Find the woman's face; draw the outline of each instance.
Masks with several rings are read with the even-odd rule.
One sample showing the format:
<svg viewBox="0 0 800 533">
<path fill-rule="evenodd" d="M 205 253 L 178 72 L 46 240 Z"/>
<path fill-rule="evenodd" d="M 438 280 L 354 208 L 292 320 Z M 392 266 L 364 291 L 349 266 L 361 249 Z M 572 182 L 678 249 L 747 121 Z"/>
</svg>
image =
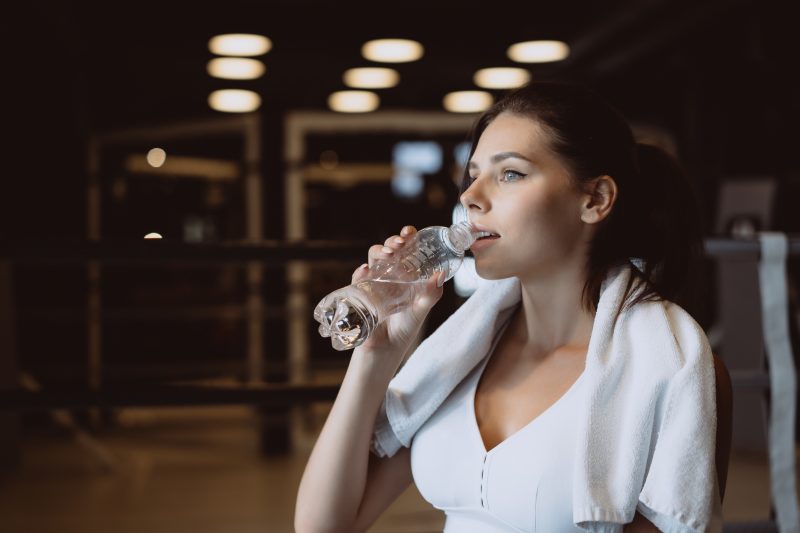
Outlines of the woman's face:
<svg viewBox="0 0 800 533">
<path fill-rule="evenodd" d="M 580 218 L 582 194 L 575 189 L 566 167 L 550 150 L 547 132 L 534 119 L 502 112 L 483 132 L 468 166 L 471 184 L 461 196 L 461 202 L 468 212 L 470 221 L 475 227 L 497 234 L 498 238 L 479 240 L 472 246 L 477 274 L 486 279 L 499 279 L 515 275 L 523 279 L 557 271 L 570 263 L 583 265 L 588 235 L 586 225 Z"/>
</svg>

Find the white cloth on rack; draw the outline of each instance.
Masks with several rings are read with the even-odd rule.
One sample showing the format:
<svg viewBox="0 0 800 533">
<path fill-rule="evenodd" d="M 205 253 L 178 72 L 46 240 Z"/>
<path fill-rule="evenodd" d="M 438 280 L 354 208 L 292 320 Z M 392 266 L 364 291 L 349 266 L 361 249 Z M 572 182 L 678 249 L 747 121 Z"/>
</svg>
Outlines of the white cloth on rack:
<svg viewBox="0 0 800 533">
<path fill-rule="evenodd" d="M 789 334 L 788 319 L 789 309 L 787 297 L 786 266 L 788 243 L 786 235 L 781 233 L 764 232 L 759 235 L 761 246 L 759 273 L 764 337 L 769 364 L 771 403 L 768 441 L 769 445 L 771 491 L 780 533 L 800 533 L 800 524 L 795 477 L 795 445 L 796 376 Z"/>
<path fill-rule="evenodd" d="M 616 267 L 603 282 L 584 369 L 587 402 L 577 422 L 579 438 L 573 474 L 573 520 L 580 528 L 598 532 L 622 532 L 622 525 L 631 521 L 637 510 L 665 532 L 721 531 L 721 514 L 715 464 L 716 410 L 713 359 L 705 333 L 686 311 L 670 301 L 641 302 L 617 315 L 630 281 L 634 291 L 639 285 L 638 277 L 632 280 L 631 266 Z M 402 446 L 409 446 L 415 433 L 477 363 L 487 355 L 499 312 L 521 301 L 521 287 L 517 277 L 484 282 L 468 300 L 418 347 L 390 384 L 374 428 L 373 451 L 380 456 L 391 456 Z"/>
</svg>

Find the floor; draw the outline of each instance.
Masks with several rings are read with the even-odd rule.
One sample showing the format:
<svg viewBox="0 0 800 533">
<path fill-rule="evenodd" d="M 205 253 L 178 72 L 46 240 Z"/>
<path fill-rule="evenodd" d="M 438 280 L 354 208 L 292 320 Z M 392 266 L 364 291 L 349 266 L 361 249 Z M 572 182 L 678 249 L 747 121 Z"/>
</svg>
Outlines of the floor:
<svg viewBox="0 0 800 533">
<path fill-rule="evenodd" d="M 53 533 L 141 533 L 237 533 L 290 532 L 296 491 L 304 465 L 329 405 L 319 405 L 293 412 L 293 452 L 281 457 L 263 457 L 260 452 L 257 418 L 248 407 L 131 409 L 119 412 L 114 426 L 92 436 L 68 428 L 70 421 L 63 416 L 53 428 L 42 424 L 23 430 L 23 454 L 21 468 L 0 478 L 0 533 Z M 726 519 L 735 521 L 765 519 L 769 513 L 769 483 L 766 456 L 755 453 L 735 453 L 731 462 L 724 512 Z M 442 531 L 443 516 L 424 501 L 413 486 L 401 496 L 370 531 L 376 533 L 425 532 Z"/>
</svg>

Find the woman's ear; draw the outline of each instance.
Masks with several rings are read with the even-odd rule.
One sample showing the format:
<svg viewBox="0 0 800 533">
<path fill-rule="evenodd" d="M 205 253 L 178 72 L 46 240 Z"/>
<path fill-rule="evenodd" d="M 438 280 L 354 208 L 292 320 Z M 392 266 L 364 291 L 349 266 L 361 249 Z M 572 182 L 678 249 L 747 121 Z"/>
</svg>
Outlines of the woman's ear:
<svg viewBox="0 0 800 533">
<path fill-rule="evenodd" d="M 610 214 L 617 197 L 618 190 L 615 182 L 612 177 L 606 175 L 602 175 L 590 181 L 584 185 L 584 190 L 581 207 L 581 220 L 586 223 L 595 224 L 603 220 Z"/>
</svg>

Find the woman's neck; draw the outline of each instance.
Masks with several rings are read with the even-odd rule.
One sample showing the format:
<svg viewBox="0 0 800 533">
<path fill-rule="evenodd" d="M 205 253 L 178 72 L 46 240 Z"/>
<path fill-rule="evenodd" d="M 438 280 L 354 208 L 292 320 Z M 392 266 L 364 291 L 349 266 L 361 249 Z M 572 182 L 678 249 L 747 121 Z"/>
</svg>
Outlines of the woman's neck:
<svg viewBox="0 0 800 533">
<path fill-rule="evenodd" d="M 585 281 L 585 275 L 582 268 L 576 265 L 562 266 L 547 275 L 540 275 L 534 278 L 521 279 L 521 307 L 515 319 L 515 336 L 519 342 L 523 344 L 527 353 L 545 355 L 562 348 L 588 348 L 595 314 L 586 310 L 582 303 L 582 293 Z"/>
</svg>

